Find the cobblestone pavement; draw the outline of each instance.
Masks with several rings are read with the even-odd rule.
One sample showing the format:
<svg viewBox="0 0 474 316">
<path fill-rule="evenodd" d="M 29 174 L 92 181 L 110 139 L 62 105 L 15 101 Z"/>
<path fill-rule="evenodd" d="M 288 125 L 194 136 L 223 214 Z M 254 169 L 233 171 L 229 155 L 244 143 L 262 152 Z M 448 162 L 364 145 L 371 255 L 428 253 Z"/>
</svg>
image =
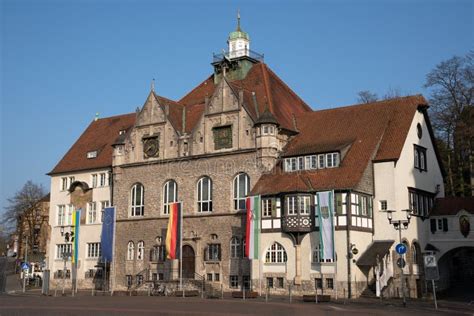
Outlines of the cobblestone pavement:
<svg viewBox="0 0 474 316">
<path fill-rule="evenodd" d="M 38 292 L 32 291 L 26 294 L 4 295 L 0 297 L 0 316 L 15 315 L 141 315 L 149 314 L 162 315 L 308 315 L 403 315 L 474 315 L 474 306 L 466 304 L 456 304 L 448 302 L 440 302 L 438 311 L 435 311 L 431 302 L 415 301 L 409 301 L 407 308 L 402 308 L 400 300 L 382 301 L 368 299 L 362 300 L 345 301 L 340 300 L 336 302 L 315 304 L 316 303 L 303 303 L 300 298 L 295 298 L 291 304 L 287 301 L 274 299 L 267 302 L 262 298 L 250 300 L 233 299 L 229 298 L 219 299 L 186 298 L 176 297 L 118 296 L 88 296 L 84 293 L 75 297 L 65 296 L 41 296 Z"/>
</svg>

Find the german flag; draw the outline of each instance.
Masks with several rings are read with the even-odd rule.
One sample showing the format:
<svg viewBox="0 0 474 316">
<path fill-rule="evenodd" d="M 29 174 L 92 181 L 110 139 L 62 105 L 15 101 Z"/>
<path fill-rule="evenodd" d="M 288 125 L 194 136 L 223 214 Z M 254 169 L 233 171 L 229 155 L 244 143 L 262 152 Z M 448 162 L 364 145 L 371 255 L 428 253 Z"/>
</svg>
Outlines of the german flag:
<svg viewBox="0 0 474 316">
<path fill-rule="evenodd" d="M 170 205 L 169 221 L 168 224 L 166 238 L 166 243 L 167 259 L 176 259 L 180 258 L 181 226 L 182 216 L 181 203 L 179 202 Z"/>
</svg>

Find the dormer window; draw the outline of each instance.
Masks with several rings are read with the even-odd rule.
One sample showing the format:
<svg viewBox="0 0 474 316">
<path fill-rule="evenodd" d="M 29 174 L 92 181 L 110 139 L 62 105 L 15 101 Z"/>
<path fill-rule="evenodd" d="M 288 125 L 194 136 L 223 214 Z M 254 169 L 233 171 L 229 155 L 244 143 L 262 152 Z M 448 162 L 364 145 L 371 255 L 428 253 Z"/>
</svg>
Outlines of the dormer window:
<svg viewBox="0 0 474 316">
<path fill-rule="evenodd" d="M 284 163 L 284 170 L 287 172 L 291 172 L 301 170 L 309 170 L 329 168 L 334 168 L 339 166 L 340 162 L 340 155 L 338 152 L 324 154 L 303 156 L 287 158 L 285 158 Z"/>
<path fill-rule="evenodd" d="M 87 154 L 87 158 L 90 159 L 96 158 L 98 153 L 96 149 L 95 151 L 89 151 Z"/>
</svg>

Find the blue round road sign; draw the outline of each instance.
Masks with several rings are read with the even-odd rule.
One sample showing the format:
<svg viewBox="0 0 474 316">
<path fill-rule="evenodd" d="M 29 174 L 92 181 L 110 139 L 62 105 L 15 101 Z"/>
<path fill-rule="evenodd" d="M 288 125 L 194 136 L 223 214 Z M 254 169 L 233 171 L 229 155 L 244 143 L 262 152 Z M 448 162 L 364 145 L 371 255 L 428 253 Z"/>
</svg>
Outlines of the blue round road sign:
<svg viewBox="0 0 474 316">
<path fill-rule="evenodd" d="M 400 243 L 396 245 L 395 249 L 397 253 L 402 255 L 406 253 L 407 251 L 407 246 L 402 243 Z"/>
</svg>

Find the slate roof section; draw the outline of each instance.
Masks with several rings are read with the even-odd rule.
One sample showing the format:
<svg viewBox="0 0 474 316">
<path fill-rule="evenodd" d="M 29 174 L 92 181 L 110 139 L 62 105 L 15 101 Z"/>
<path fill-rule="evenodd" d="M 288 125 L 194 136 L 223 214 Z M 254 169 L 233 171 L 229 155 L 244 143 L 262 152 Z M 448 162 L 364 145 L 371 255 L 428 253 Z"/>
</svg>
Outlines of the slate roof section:
<svg viewBox="0 0 474 316">
<path fill-rule="evenodd" d="M 128 114 L 99 119 L 91 123 L 79 138 L 49 174 L 52 175 L 77 171 L 111 167 L 112 165 L 112 158 L 113 148 L 112 146 L 119 137 L 119 132 L 122 130 L 128 131 L 135 123 L 136 113 Z M 87 159 L 87 153 L 96 150 L 98 151 L 97 158 Z"/>
<path fill-rule="evenodd" d="M 283 150 L 282 157 L 337 151 L 348 147 L 347 153 L 337 168 L 331 168 L 293 172 L 284 172 L 281 161 L 269 174 L 262 175 L 252 190 L 251 194 L 257 194 L 268 195 L 287 192 L 310 192 L 328 189 L 348 189 L 357 187 L 367 166 L 372 160 L 376 161 L 382 157 L 386 159 L 398 159 L 415 113 L 420 105 L 426 105 L 426 100 L 421 96 L 417 95 L 378 102 L 317 111 L 296 116 L 296 122 L 299 132 L 288 144 Z"/>
<path fill-rule="evenodd" d="M 436 199 L 432 210 L 429 216 L 449 216 L 456 215 L 460 210 L 464 210 L 471 214 L 474 214 L 474 197 L 448 197 L 440 198 Z"/>
</svg>

